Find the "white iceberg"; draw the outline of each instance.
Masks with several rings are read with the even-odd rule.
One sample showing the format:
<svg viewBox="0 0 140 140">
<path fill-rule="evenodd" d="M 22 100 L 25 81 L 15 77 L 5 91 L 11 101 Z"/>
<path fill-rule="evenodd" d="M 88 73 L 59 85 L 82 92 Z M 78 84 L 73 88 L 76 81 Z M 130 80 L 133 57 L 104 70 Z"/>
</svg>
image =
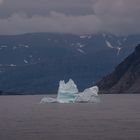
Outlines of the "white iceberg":
<svg viewBox="0 0 140 140">
<path fill-rule="evenodd" d="M 77 86 L 71 78 L 66 84 L 65 81 L 60 81 L 59 83 L 59 87 L 58 91 L 57 100 L 59 103 L 68 103 L 72 102 L 73 103 L 77 97 L 78 91 Z"/>
<path fill-rule="evenodd" d="M 97 86 L 93 86 L 93 87 L 85 89 L 84 91 L 78 94 L 76 99 L 75 102 L 85 102 L 90 103 L 97 102 L 99 100 L 98 97 L 99 88 Z"/>
<path fill-rule="evenodd" d="M 89 103 L 98 102 L 99 100 L 98 96 L 99 88 L 96 86 L 94 86 L 90 88 L 85 89 L 83 92 L 79 93 L 78 90 L 77 86 L 71 78 L 66 84 L 65 81 L 60 81 L 59 83 L 58 94 L 56 100 L 55 98 L 47 97 L 42 98 L 40 103 L 57 103 L 55 102 L 60 103 L 74 103 L 85 102 Z"/>
</svg>

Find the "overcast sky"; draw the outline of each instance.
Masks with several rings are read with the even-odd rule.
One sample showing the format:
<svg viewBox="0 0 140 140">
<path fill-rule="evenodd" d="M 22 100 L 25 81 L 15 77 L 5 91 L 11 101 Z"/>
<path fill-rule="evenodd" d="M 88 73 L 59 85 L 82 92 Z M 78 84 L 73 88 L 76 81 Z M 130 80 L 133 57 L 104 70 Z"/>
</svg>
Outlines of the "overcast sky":
<svg viewBox="0 0 140 140">
<path fill-rule="evenodd" d="M 140 0 L 0 0 L 0 34 L 18 34 L 30 32 L 53 32 L 70 33 L 79 34 L 100 33 L 110 33 L 123 35 L 134 34 L 140 34 Z"/>
</svg>

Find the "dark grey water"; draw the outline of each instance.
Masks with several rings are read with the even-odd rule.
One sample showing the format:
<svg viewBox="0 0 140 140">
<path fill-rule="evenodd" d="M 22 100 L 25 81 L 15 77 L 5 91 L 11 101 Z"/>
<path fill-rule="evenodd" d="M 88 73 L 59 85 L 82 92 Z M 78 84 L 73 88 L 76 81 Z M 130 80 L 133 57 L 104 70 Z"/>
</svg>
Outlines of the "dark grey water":
<svg viewBox="0 0 140 140">
<path fill-rule="evenodd" d="M 49 104 L 39 104 L 40 100 L 43 96 L 1 96 L 0 99 L 0 140 L 140 140 L 140 95 L 101 95 L 101 103 L 95 104 Z"/>
</svg>

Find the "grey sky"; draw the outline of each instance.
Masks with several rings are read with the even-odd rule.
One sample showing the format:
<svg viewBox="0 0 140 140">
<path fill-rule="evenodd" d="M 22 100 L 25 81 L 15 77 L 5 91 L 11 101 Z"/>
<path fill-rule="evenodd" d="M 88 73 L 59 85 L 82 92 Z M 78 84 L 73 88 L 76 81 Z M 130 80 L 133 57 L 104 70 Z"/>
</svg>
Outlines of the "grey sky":
<svg viewBox="0 0 140 140">
<path fill-rule="evenodd" d="M 92 7 L 91 5 L 92 1 L 90 0 L 3 0 L 3 3 L 0 8 L 0 15 L 1 17 L 5 16 L 9 16 L 11 14 L 16 12 L 21 13 L 25 13 L 31 15 L 40 15 L 44 14 L 44 15 L 49 13 L 49 11 L 55 11 L 67 13 L 75 15 L 76 14 L 86 14 L 89 12 L 87 11 L 92 11 Z"/>
<path fill-rule="evenodd" d="M 104 32 L 116 34 L 140 34 L 140 0 L 4 0 L 0 0 L 0 34 L 17 34 L 31 32 L 55 32 L 68 33 L 81 34 L 96 33 L 100 33 Z"/>
</svg>

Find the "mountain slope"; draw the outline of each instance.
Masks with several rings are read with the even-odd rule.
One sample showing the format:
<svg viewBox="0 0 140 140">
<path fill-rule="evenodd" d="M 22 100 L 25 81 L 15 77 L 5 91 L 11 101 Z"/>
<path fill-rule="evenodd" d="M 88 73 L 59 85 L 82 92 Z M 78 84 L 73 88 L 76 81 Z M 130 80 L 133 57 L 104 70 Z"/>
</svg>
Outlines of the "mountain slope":
<svg viewBox="0 0 140 140">
<path fill-rule="evenodd" d="M 101 93 L 115 93 L 113 94 L 122 93 L 140 93 L 140 45 L 138 45 L 133 53 L 127 57 L 124 61 L 117 66 L 114 72 L 104 78 L 99 82 L 96 84 L 100 87 Z"/>
<path fill-rule="evenodd" d="M 101 54 L 105 56 L 108 51 L 108 50 L 112 50 L 111 56 L 112 55 L 119 55 L 118 59 L 121 59 L 123 55 L 127 55 L 134 49 L 131 47 L 139 43 L 140 35 L 129 36 L 125 37 L 125 36 L 120 37 L 112 35 L 103 34 L 91 35 L 73 35 L 69 34 L 47 33 L 35 33 L 33 34 L 28 34 L 9 36 L 0 36 L 0 65 L 3 66 L 17 66 L 33 64 L 43 62 L 52 57 L 56 57 L 61 55 L 61 51 L 66 50 L 72 50 L 76 52 L 80 55 L 88 55 L 92 53 L 92 55 L 94 55 L 99 52 L 103 52 Z"/>
<path fill-rule="evenodd" d="M 10 36 L 0 36 L 0 90 L 14 92 L 33 92 L 56 93 L 58 86 L 58 82 L 61 80 L 67 80 L 71 78 L 75 81 L 78 86 L 80 90 L 93 85 L 96 81 L 100 79 L 104 76 L 112 71 L 116 65 L 120 63 L 126 56 L 132 52 L 134 45 L 138 43 L 140 39 L 140 35 L 126 36 L 117 36 L 108 34 L 86 35 L 59 34 L 57 33 L 32 33 L 34 34 L 29 34 Z"/>
</svg>

